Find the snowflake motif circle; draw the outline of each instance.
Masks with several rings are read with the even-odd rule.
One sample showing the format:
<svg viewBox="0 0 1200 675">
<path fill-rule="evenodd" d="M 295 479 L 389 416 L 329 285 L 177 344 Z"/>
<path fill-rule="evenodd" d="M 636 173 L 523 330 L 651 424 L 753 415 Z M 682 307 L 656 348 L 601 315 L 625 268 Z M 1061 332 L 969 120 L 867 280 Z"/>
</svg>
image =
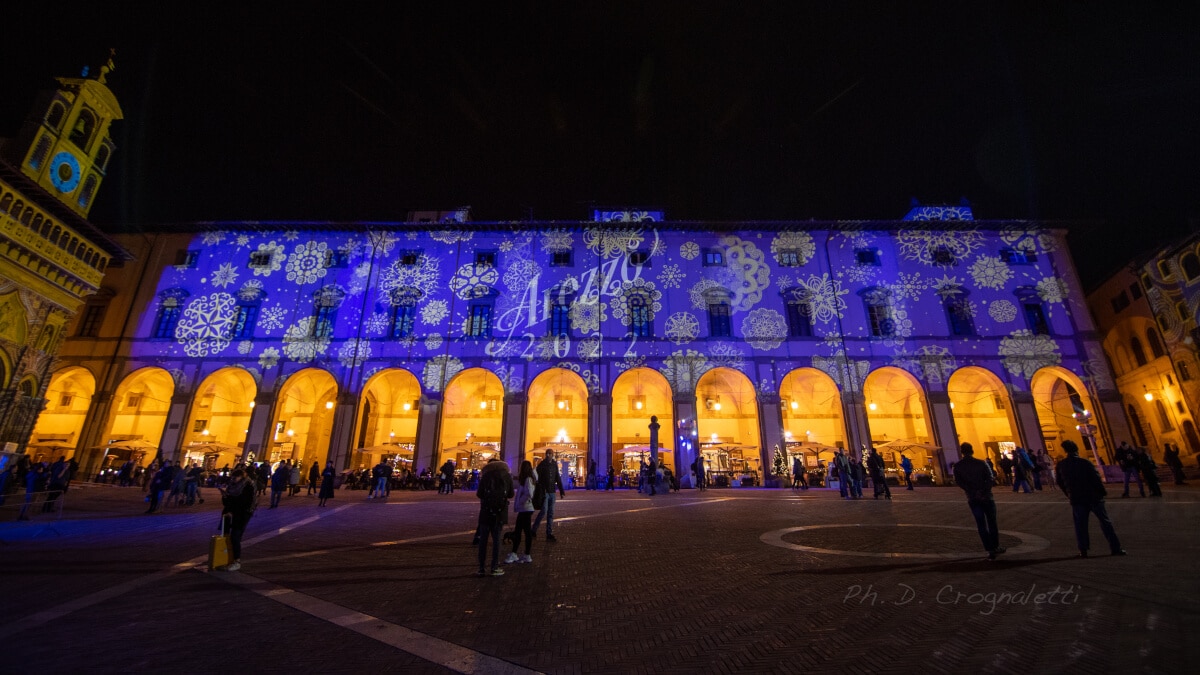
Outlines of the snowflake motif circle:
<svg viewBox="0 0 1200 675">
<path fill-rule="evenodd" d="M 973 251 L 983 245 L 983 236 L 976 230 L 950 230 L 938 231 L 916 230 L 907 230 L 898 232 L 896 239 L 900 247 L 900 253 L 904 258 L 917 261 L 930 266 L 946 266 L 947 262 L 951 264 L 959 264 Z M 942 262 L 934 258 L 944 249 L 953 260 Z"/>
<path fill-rule="evenodd" d="M 1026 229 L 1012 228 L 1001 230 L 1000 236 L 1003 241 L 1014 249 L 1025 253 L 1052 252 L 1057 249 L 1057 240 L 1053 232 L 1037 229 Z"/>
<path fill-rule="evenodd" d="M 251 279 L 244 283 L 237 293 L 238 299 L 244 301 L 251 302 L 260 299 L 265 293 L 265 288 L 261 280 Z"/>
<path fill-rule="evenodd" d="M 584 243 L 590 252 L 603 258 L 609 258 L 623 255 L 629 252 L 636 251 L 644 240 L 643 230 L 639 229 L 621 229 L 589 228 L 584 230 L 583 239 Z"/>
<path fill-rule="evenodd" d="M 805 289 L 805 294 L 810 304 L 814 320 L 827 323 L 835 318 L 841 318 L 847 306 L 841 296 L 848 294 L 848 289 L 843 289 L 839 280 L 833 279 L 827 273 L 819 276 L 813 275 L 806 280 L 797 279 L 797 287 Z"/>
<path fill-rule="evenodd" d="M 207 231 L 202 234 L 202 242 L 204 246 L 213 246 L 218 244 L 223 241 L 226 235 L 226 231 Z"/>
<path fill-rule="evenodd" d="M 248 246 L 250 238 L 248 235 L 242 234 L 237 236 L 235 240 L 236 244 L 239 248 Z"/>
<path fill-rule="evenodd" d="M 654 283 L 640 277 L 631 281 L 623 281 L 611 308 L 613 318 L 619 320 L 624 327 L 631 324 L 632 316 L 629 310 L 629 302 L 634 295 L 644 296 L 649 314 L 649 320 L 653 322 L 654 316 L 662 310 L 661 300 L 662 294 L 656 288 Z"/>
<path fill-rule="evenodd" d="M 659 370 L 672 386 L 672 390 L 677 394 L 682 392 L 687 393 L 694 391 L 696 383 L 703 374 L 713 367 L 705 355 L 692 349 L 677 351 L 663 361 L 663 365 Z"/>
<path fill-rule="evenodd" d="M 588 363 L 598 361 L 601 355 L 601 346 L 602 342 L 600 337 L 591 337 L 580 340 L 577 344 L 576 351 L 579 360 Z"/>
<path fill-rule="evenodd" d="M 523 258 L 511 261 L 506 268 L 503 277 L 504 284 L 511 291 L 518 293 L 526 290 L 531 282 L 541 274 L 541 267 L 534 261 Z"/>
<path fill-rule="evenodd" d="M 995 300 L 989 305 L 988 312 L 989 316 L 995 321 L 999 323 L 1007 323 L 1016 319 L 1017 315 L 1017 310 L 1014 304 L 1007 300 Z"/>
<path fill-rule="evenodd" d="M 434 300 L 425 305 L 420 311 L 422 323 L 428 325 L 437 325 L 444 321 L 448 315 L 448 306 L 446 300 Z"/>
<path fill-rule="evenodd" d="M 645 366 L 646 360 L 644 355 L 627 354 L 623 359 L 614 363 L 614 367 L 620 372 L 624 372 L 628 370 Z"/>
<path fill-rule="evenodd" d="M 450 281 L 449 286 L 458 298 L 465 300 L 484 296 L 494 287 L 499 279 L 499 274 L 494 266 L 489 264 L 469 263 L 460 267 L 455 276 Z"/>
<path fill-rule="evenodd" d="M 969 268 L 969 272 L 978 287 L 999 290 L 1003 288 L 1012 275 L 1011 269 L 999 257 L 980 255 Z"/>
<path fill-rule="evenodd" d="M 397 243 L 397 238 L 391 231 L 369 231 L 367 234 L 368 245 L 378 254 L 386 255 L 390 253 Z"/>
<path fill-rule="evenodd" d="M 279 351 L 273 347 L 268 347 L 261 352 L 258 361 L 259 365 L 265 370 L 272 368 L 278 363 L 280 356 Z"/>
<path fill-rule="evenodd" d="M 724 289 L 723 285 L 717 281 L 710 279 L 703 279 L 692 285 L 688 292 L 692 305 L 694 309 L 707 309 L 707 295 L 710 290 L 717 289 Z"/>
<path fill-rule="evenodd" d="M 326 276 L 327 271 L 325 264 L 328 247 L 325 242 L 310 241 L 296 247 L 294 251 L 288 258 L 286 266 L 287 279 L 301 285 L 312 283 Z"/>
<path fill-rule="evenodd" d="M 498 246 L 499 251 L 506 253 L 512 250 L 514 246 L 514 241 L 505 239 L 507 240 L 502 241 Z"/>
<path fill-rule="evenodd" d="M 179 369 L 171 369 L 167 371 L 174 383 L 176 391 L 188 389 L 189 379 L 186 373 Z"/>
<path fill-rule="evenodd" d="M 541 233 L 541 248 L 543 252 L 551 253 L 569 251 L 574 247 L 573 236 L 572 232 L 565 230 L 552 230 Z"/>
<path fill-rule="evenodd" d="M 221 291 L 195 300 L 188 304 L 176 328 L 175 337 L 178 342 L 183 345 L 185 354 L 191 357 L 201 357 L 218 354 L 226 348 L 230 342 L 230 331 L 236 310 L 236 301 L 232 295 Z"/>
<path fill-rule="evenodd" d="M 276 305 L 272 307 L 263 309 L 259 314 L 258 325 L 266 331 L 276 330 L 283 327 L 287 311 L 284 307 Z"/>
<path fill-rule="evenodd" d="M 806 265 L 813 257 L 815 253 L 815 244 L 810 234 L 804 231 L 786 231 L 778 234 L 771 243 L 771 251 L 772 255 L 778 263 L 782 264 L 781 257 L 784 252 L 797 252 L 799 259 L 799 266 Z"/>
<path fill-rule="evenodd" d="M 906 370 L 930 383 L 940 383 L 947 380 L 958 367 L 957 362 L 950 350 L 944 347 L 936 346 L 927 346 L 919 348 L 913 355 L 902 351 L 897 353 L 892 360 L 892 365 Z"/>
<path fill-rule="evenodd" d="M 212 275 L 210 280 L 212 285 L 217 287 L 224 288 L 234 283 L 239 275 L 232 263 L 222 263 L 219 267 Z"/>
<path fill-rule="evenodd" d="M 1061 356 L 1058 352 L 1058 345 L 1047 335 L 1035 335 L 1029 330 L 1023 329 L 1014 331 L 1007 337 L 1002 339 L 998 350 L 1006 368 L 1010 373 L 1030 378 L 1040 369 L 1047 366 L 1058 365 L 1061 361 Z"/>
<path fill-rule="evenodd" d="M 677 345 L 683 345 L 696 339 L 699 334 L 699 320 L 689 312 L 678 312 L 671 315 L 666 322 L 664 335 Z"/>
<path fill-rule="evenodd" d="M 689 261 L 694 259 L 699 255 L 700 251 L 699 246 L 694 242 L 689 241 L 680 246 L 680 256 L 684 259 Z"/>
<path fill-rule="evenodd" d="M 273 241 L 266 243 L 260 243 L 257 249 L 258 257 L 266 261 L 263 265 L 256 266 L 252 268 L 255 276 L 269 276 L 272 272 L 280 270 L 287 257 L 284 246 Z"/>
<path fill-rule="evenodd" d="M 422 377 L 422 382 L 427 390 L 434 392 L 440 392 L 453 377 L 463 370 L 464 366 L 457 357 L 442 355 L 433 358 L 424 366 Z"/>
<path fill-rule="evenodd" d="M 569 311 L 569 320 L 573 329 L 585 334 L 589 334 L 599 331 L 602 323 L 607 320 L 607 304 L 598 300 L 596 297 L 578 299 L 571 304 Z"/>
<path fill-rule="evenodd" d="M 318 354 L 324 354 L 329 346 L 330 338 L 325 336 L 318 336 L 314 334 L 315 316 L 306 316 L 288 328 L 283 338 L 283 351 L 291 359 L 298 362 L 306 363 L 315 359 Z"/>
<path fill-rule="evenodd" d="M 865 284 L 874 281 L 881 268 L 871 265 L 855 265 L 844 268 L 844 277 L 847 281 L 858 284 Z"/>
<path fill-rule="evenodd" d="M 904 300 L 906 299 L 916 301 L 920 299 L 921 293 L 929 288 L 929 284 L 928 280 L 922 280 L 920 272 L 909 274 L 901 271 L 896 278 L 896 283 L 889 286 L 897 300 Z"/>
<path fill-rule="evenodd" d="M 778 348 L 787 336 L 787 323 L 783 315 L 772 309 L 760 308 L 751 311 L 742 321 L 742 332 L 748 343 L 752 348 L 765 351 Z"/>
<path fill-rule="evenodd" d="M 239 354 L 245 355 L 250 353 L 254 346 L 252 340 L 243 340 L 239 342 L 237 350 Z"/>
<path fill-rule="evenodd" d="M 848 359 L 843 350 L 839 349 L 830 358 L 817 355 L 812 356 L 812 363 L 813 367 L 829 375 L 838 385 L 841 390 L 861 390 L 867 376 L 871 369 L 871 361 Z"/>
<path fill-rule="evenodd" d="M 338 357 L 339 361 L 347 368 L 352 368 L 361 365 L 372 356 L 372 347 L 368 340 L 349 339 L 339 349 Z"/>
<path fill-rule="evenodd" d="M 680 288 L 681 283 L 686 275 L 681 271 L 679 266 L 674 264 L 668 264 L 663 267 L 657 278 L 663 289 L 674 288 Z"/>
<path fill-rule="evenodd" d="M 471 230 L 464 229 L 462 230 L 437 230 L 429 232 L 429 236 L 436 241 L 446 244 L 454 244 L 460 242 L 465 242 L 472 239 L 474 232 Z"/>
<path fill-rule="evenodd" d="M 298 230 L 288 230 L 283 233 L 284 240 L 289 241 L 294 241 L 299 238 L 300 234 Z"/>
<path fill-rule="evenodd" d="M 730 306 L 733 311 L 747 311 L 761 300 L 763 292 L 770 282 L 770 269 L 764 262 L 765 256 L 753 243 L 734 236 L 728 236 L 721 239 L 725 254 L 728 289 L 731 291 Z"/>
<path fill-rule="evenodd" d="M 388 315 L 382 312 L 374 312 L 364 323 L 364 328 L 368 334 L 381 335 L 386 331 L 390 323 Z"/>
<path fill-rule="evenodd" d="M 434 351 L 440 348 L 443 343 L 443 337 L 439 334 L 429 334 L 424 341 L 424 346 L 427 351 Z"/>
<path fill-rule="evenodd" d="M 1037 293 L 1040 299 L 1048 303 L 1063 303 L 1069 292 L 1067 285 L 1062 279 L 1055 277 L 1046 277 L 1037 283 Z"/>
<path fill-rule="evenodd" d="M 707 347 L 707 354 L 713 367 L 726 367 L 745 372 L 745 362 L 743 353 L 736 348 L 733 344 L 723 342 L 719 342 L 714 344 L 710 343 Z"/>
</svg>

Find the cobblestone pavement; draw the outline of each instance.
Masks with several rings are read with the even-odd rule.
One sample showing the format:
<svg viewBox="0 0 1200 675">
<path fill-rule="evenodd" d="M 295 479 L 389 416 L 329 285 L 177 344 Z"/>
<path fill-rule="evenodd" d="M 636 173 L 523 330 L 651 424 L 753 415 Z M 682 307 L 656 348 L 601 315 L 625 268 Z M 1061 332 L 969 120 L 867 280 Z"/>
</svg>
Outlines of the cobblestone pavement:
<svg viewBox="0 0 1200 675">
<path fill-rule="evenodd" d="M 1113 558 L 1093 522 L 1093 557 L 1077 560 L 1069 507 L 1060 492 L 997 495 L 1002 541 L 1011 551 L 993 563 L 985 560 L 961 491 L 947 487 L 894 492 L 893 501 L 844 501 L 828 491 L 729 489 L 659 495 L 574 491 L 558 503 L 557 542 L 535 541 L 532 564 L 506 566 L 504 577 L 475 578 L 475 549 L 469 546 L 478 506 L 472 494 L 395 493 L 385 502 L 342 490 L 326 509 L 304 496 L 286 498 L 278 510 L 261 507 L 249 525 L 241 572 L 208 572 L 203 560 L 220 511 L 215 501 L 148 517 L 135 489 L 85 486 L 71 490 L 63 519 L 0 523 L 0 631 L 13 672 L 86 668 L 87 672 L 228 672 L 239 661 L 259 672 L 541 672 L 552 673 L 763 672 L 1190 672 L 1188 646 L 1200 632 L 1195 561 L 1200 550 L 1200 489 L 1167 487 L 1163 499 L 1110 499 L 1107 505 L 1129 556 Z"/>
</svg>

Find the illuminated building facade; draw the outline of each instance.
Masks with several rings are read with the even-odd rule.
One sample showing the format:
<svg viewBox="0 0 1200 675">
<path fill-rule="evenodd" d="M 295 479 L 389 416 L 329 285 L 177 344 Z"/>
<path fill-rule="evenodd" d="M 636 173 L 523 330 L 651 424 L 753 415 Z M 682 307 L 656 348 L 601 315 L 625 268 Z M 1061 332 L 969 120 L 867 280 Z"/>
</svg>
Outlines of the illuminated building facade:
<svg viewBox="0 0 1200 675">
<path fill-rule="evenodd" d="M 1125 433 L 1124 415 L 1061 231 L 1029 222 L 975 222 L 968 207 L 916 207 L 903 221 L 676 223 L 653 211 L 596 211 L 590 220 L 570 222 L 471 222 L 467 211 L 416 213 L 403 223 L 228 223 L 198 225 L 194 233 L 121 238 L 138 261 L 109 274 L 106 317 L 90 336 L 78 321 L 50 383 L 57 396 L 95 400 L 87 411 L 47 409 L 37 432 L 76 434 L 83 449 L 125 440 L 165 453 L 222 466 L 241 457 L 334 461 L 339 468 L 369 466 L 382 457 L 419 470 L 452 459 L 470 465 L 497 452 L 510 464 L 555 448 L 572 474 L 628 470 L 641 459 L 652 414 L 661 426 L 662 460 L 683 477 L 698 454 L 729 481 L 765 481 L 777 447 L 814 463 L 836 448 L 904 447 L 917 464 L 940 480 L 963 440 L 994 454 L 1014 444 L 1050 450 L 1069 437 L 1107 462 L 1113 433 Z M 127 454 L 92 450 L 82 461 L 90 472 Z"/>
</svg>

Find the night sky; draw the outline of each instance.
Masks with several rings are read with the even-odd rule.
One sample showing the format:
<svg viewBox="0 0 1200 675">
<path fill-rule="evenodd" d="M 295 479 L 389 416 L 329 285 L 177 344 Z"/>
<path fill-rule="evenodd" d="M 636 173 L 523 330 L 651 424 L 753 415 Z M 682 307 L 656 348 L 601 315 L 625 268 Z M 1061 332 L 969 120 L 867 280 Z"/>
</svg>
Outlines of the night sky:
<svg viewBox="0 0 1200 675">
<path fill-rule="evenodd" d="M 1000 2 L 911 4 L 639 2 L 488 3 L 486 9 L 408 2 L 333 8 L 334 3 L 204 3 L 179 11 L 173 3 L 64 3 L 6 10 L 0 54 L 6 67 L 0 133 L 13 134 L 38 90 L 104 61 L 109 46 L 117 49 L 117 69 L 108 79 L 127 116 L 113 131 L 119 151 L 92 213 L 94 222 L 117 230 L 160 229 L 171 224 L 215 220 L 400 220 L 411 210 L 472 206 L 475 220 L 581 219 L 596 205 L 664 208 L 671 219 L 893 219 L 905 214 L 913 197 L 924 203 L 972 203 L 978 219 L 1036 218 L 1072 222 L 1072 244 L 1085 285 L 1094 284 L 1140 249 L 1196 228 L 1200 214 L 1200 17 L 1196 3 L 1061 3 L 1035 10 Z"/>
</svg>

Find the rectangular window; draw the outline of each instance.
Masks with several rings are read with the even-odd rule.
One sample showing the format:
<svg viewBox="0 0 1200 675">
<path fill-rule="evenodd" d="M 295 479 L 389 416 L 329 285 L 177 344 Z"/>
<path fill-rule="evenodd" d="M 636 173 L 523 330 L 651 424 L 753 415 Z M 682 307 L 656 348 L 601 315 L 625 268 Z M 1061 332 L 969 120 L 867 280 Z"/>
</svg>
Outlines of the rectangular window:
<svg viewBox="0 0 1200 675">
<path fill-rule="evenodd" d="M 863 266 L 881 266 L 879 249 L 869 248 L 855 249 L 855 259 L 857 264 Z"/>
<path fill-rule="evenodd" d="M 1033 264 L 1036 260 L 1036 255 L 1025 251 L 1009 248 L 1000 249 L 1000 256 L 1003 261 L 1010 265 L 1026 265 Z"/>
<path fill-rule="evenodd" d="M 259 251 L 250 253 L 250 259 L 249 266 L 252 268 L 264 268 L 269 267 L 272 259 L 272 253 L 269 251 Z"/>
<path fill-rule="evenodd" d="M 1119 294 L 1111 299 L 1111 305 L 1114 313 L 1119 313 L 1129 306 L 1130 302 L 1129 298 L 1123 289 Z"/>
<path fill-rule="evenodd" d="M 1043 307 L 1038 303 L 1027 302 L 1023 304 L 1023 309 L 1029 330 L 1035 334 L 1040 335 L 1049 335 L 1050 331 Z"/>
<path fill-rule="evenodd" d="M 884 304 L 871 304 L 867 306 L 868 319 L 872 337 L 883 337 L 892 335 L 894 331 L 894 324 L 890 316 L 890 307 Z"/>
<path fill-rule="evenodd" d="M 555 251 L 552 256 L 551 265 L 553 267 L 568 267 L 573 265 L 573 259 L 572 251 L 566 250 L 568 251 Z"/>
<path fill-rule="evenodd" d="M 207 419 L 196 419 L 193 424 L 193 432 L 198 433 L 204 431 L 205 428 L 207 428 Z"/>
<path fill-rule="evenodd" d="M 142 399 L 142 393 L 134 393 L 129 395 L 126 401 L 125 408 L 128 409 L 135 409 L 139 407 Z"/>
<path fill-rule="evenodd" d="M 258 306 L 252 305 L 238 305 L 231 328 L 231 333 L 232 339 L 247 339 L 253 336 L 254 329 L 256 324 L 258 311 Z"/>
<path fill-rule="evenodd" d="M 479 265 L 496 266 L 496 253 L 493 251 L 477 251 L 475 254 L 475 264 Z"/>
<path fill-rule="evenodd" d="M 630 299 L 629 305 L 632 335 L 635 337 L 651 337 L 652 333 L 652 329 L 651 312 L 645 298 L 640 296 L 636 296 Z"/>
<path fill-rule="evenodd" d="M 1142 289 L 1140 284 L 1135 282 L 1129 286 L 1129 291 L 1131 299 L 1135 301 L 1141 298 L 1143 294 Z"/>
<path fill-rule="evenodd" d="M 558 303 L 551 306 L 550 327 L 550 334 L 556 336 L 565 337 L 570 335 L 569 305 L 564 303 Z"/>
<path fill-rule="evenodd" d="M 801 264 L 800 252 L 796 250 L 783 250 L 778 252 L 777 259 L 779 265 L 785 267 L 799 267 Z"/>
<path fill-rule="evenodd" d="M 708 304 L 709 333 L 710 337 L 731 337 L 730 305 L 724 303 Z"/>
<path fill-rule="evenodd" d="M 175 263 L 176 267 L 195 268 L 197 264 L 200 251 L 196 250 L 181 250 L 177 251 Z"/>
<path fill-rule="evenodd" d="M 346 251 L 340 250 L 326 250 L 325 268 L 346 268 L 348 265 L 348 255 Z"/>
<path fill-rule="evenodd" d="M 416 307 L 412 304 L 394 305 L 392 318 L 391 333 L 391 338 L 405 338 L 413 336 L 415 328 Z"/>
<path fill-rule="evenodd" d="M 78 337 L 97 337 L 102 320 L 106 309 L 106 304 L 87 304 L 79 325 Z"/>
<path fill-rule="evenodd" d="M 467 335 L 470 337 L 490 337 L 490 323 L 491 305 L 473 305 L 470 309 L 470 315 Z"/>
<path fill-rule="evenodd" d="M 974 335 L 975 331 L 968 301 L 960 298 L 948 301 L 946 307 L 952 334 L 956 336 L 965 336 Z"/>
<path fill-rule="evenodd" d="M 176 305 L 165 305 L 160 308 L 155 324 L 152 337 L 158 339 L 168 339 L 173 338 L 176 326 L 180 318 L 180 308 Z"/>
<path fill-rule="evenodd" d="M 811 306 L 808 302 L 791 302 L 787 304 L 787 318 L 790 337 L 812 337 L 813 329 Z"/>
<path fill-rule="evenodd" d="M 418 250 L 405 250 L 400 252 L 400 264 L 406 266 L 416 266 L 420 264 L 422 252 Z"/>
<path fill-rule="evenodd" d="M 329 306 L 318 306 L 315 319 L 313 326 L 313 336 L 328 338 L 333 336 L 334 319 L 336 312 L 336 308 Z"/>
<path fill-rule="evenodd" d="M 722 250 L 712 249 L 703 249 L 703 266 L 724 266 L 725 264 Z"/>
</svg>

